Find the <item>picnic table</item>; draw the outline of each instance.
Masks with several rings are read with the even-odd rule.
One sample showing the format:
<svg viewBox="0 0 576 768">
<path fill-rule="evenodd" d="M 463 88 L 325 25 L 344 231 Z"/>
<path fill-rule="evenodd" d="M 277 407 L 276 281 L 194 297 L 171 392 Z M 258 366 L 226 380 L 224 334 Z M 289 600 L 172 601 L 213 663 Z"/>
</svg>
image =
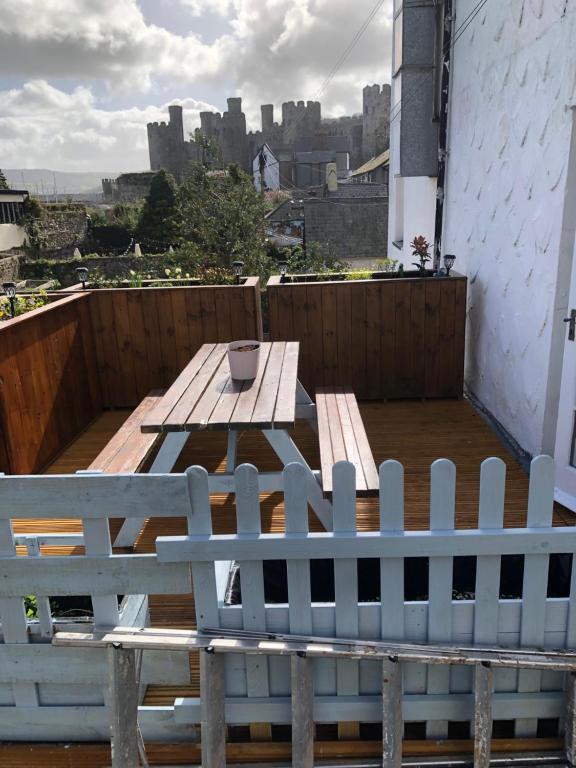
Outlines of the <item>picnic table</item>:
<svg viewBox="0 0 576 768">
<path fill-rule="evenodd" d="M 238 381 L 231 379 L 226 343 L 204 344 L 165 393 L 147 413 L 141 424 L 141 433 L 165 433 L 164 440 L 151 470 L 155 472 L 170 472 L 192 432 L 207 430 L 225 430 L 228 434 L 226 471 L 209 474 L 210 492 L 233 492 L 238 436 L 244 430 L 260 430 L 285 467 L 290 462 L 300 462 L 307 470 L 309 503 L 327 530 L 332 528 L 331 504 L 323 495 L 319 472 L 311 469 L 287 430 L 294 426 L 297 418 L 305 418 L 317 431 L 316 406 L 297 378 L 299 342 L 261 342 L 259 368 L 255 380 Z M 282 472 L 259 472 L 260 491 L 283 490 Z"/>
</svg>

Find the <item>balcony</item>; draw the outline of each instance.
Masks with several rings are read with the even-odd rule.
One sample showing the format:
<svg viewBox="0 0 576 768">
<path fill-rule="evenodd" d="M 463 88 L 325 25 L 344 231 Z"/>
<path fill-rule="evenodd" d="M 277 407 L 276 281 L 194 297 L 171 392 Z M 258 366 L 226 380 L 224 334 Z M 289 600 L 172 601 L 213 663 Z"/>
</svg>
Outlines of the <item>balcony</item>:
<svg viewBox="0 0 576 768">
<path fill-rule="evenodd" d="M 199 602 L 205 608 L 207 596 L 182 587 L 180 563 L 156 561 L 172 537 L 185 537 L 193 523 L 180 502 L 187 467 L 198 465 L 215 474 L 227 471 L 227 433 L 207 430 L 192 433 L 172 470 L 165 503 L 152 487 L 165 481 L 152 475 L 147 494 L 138 497 L 146 521 L 132 548 L 115 547 L 108 555 L 105 541 L 114 542 L 138 485 L 153 463 L 158 445 L 128 479 L 60 477 L 87 470 L 151 390 L 168 387 L 203 343 L 262 337 L 259 285 L 251 278 L 240 286 L 89 290 L 2 325 L 0 467 L 9 475 L 28 475 L 14 491 L 11 477 L 0 482 L 5 520 L 10 519 L 18 556 L 29 558 L 30 574 L 0 595 L 6 660 L 0 680 L 0 737 L 13 743 L 0 745 L 0 760 L 17 766 L 47 758 L 53 766 L 65 765 L 71 753 L 60 742 L 86 742 L 71 748 L 77 760 L 109 760 L 102 657 L 49 646 L 53 630 L 88 629 L 113 606 L 121 625 L 195 629 Z M 531 479 L 462 393 L 462 361 L 454 352 L 464 340 L 447 282 L 429 284 L 442 297 L 436 306 L 426 288 L 395 287 L 393 300 L 374 283 L 298 285 L 294 294 L 277 283 L 270 293 L 272 339 L 301 341 L 302 376 L 308 389 L 338 383 L 339 371 L 352 377 L 373 458 L 402 490 L 404 531 L 472 531 L 499 526 L 478 519 L 498 509 L 502 463 L 485 463 L 481 498 L 481 463 L 492 456 L 505 464 L 502 526 L 523 542 L 534 527 L 561 528 L 569 538 L 575 515 L 549 500 L 547 465 L 541 461 Z M 435 558 L 423 547 L 420 556 L 358 558 L 349 596 L 341 593 L 344 560 L 325 558 L 312 568 L 311 616 L 315 635 L 334 633 L 345 615 L 363 639 L 386 636 L 380 621 L 384 567 L 393 566 L 402 582 L 389 585 L 400 601 L 388 618 L 393 624 L 401 613 L 404 639 L 452 642 L 497 642 L 570 647 L 570 564 L 556 546 L 540 555 L 518 543 L 520 555 L 452 552 Z M 150 760 L 187 764 L 198 758 L 199 654 L 172 654 L 145 663 L 139 717 Z M 414 669 L 405 676 L 405 754 L 430 756 L 470 750 L 469 702 L 472 681 L 459 669 L 436 688 Z M 561 680 L 549 673 L 537 680 L 505 673 L 497 678 L 492 749 L 507 751 L 560 748 Z M 318 699 L 350 695 L 351 712 L 368 712 L 371 716 L 342 722 L 320 716 L 315 733 L 317 757 L 371 759 L 382 753 L 378 717 L 373 717 L 373 662 L 361 662 L 355 677 L 356 693 L 345 692 L 334 663 L 324 663 L 316 678 Z M 287 721 L 263 722 L 259 719 L 228 718 L 229 760 L 290 760 Z M 289 691 L 284 661 L 269 659 L 265 694 L 251 695 L 246 664 L 231 659 L 228 670 L 229 695 L 256 714 L 268 699 L 285 697 Z M 264 630 L 290 631 L 287 571 L 262 557 Z M 68 612 L 56 617 L 39 581 L 36 614 L 23 622 L 20 598 L 34 593 L 29 582 L 39 568 L 70 599 L 77 578 L 85 617 Z M 353 515 L 358 533 L 386 533 L 393 495 L 388 484 L 379 495 L 358 495 Z M 239 435 L 235 465 L 253 464 L 260 474 L 282 472 L 282 464 L 261 432 L 248 429 Z M 214 537 L 237 534 L 240 515 L 235 493 L 210 493 L 209 515 Z M 259 493 L 261 533 L 282 535 L 287 531 L 283 491 Z M 215 608 L 224 627 L 241 628 L 246 620 L 237 581 L 231 580 Z M 497 624 L 475 623 L 477 591 L 496 567 L 503 577 L 490 609 L 496 608 Z M 299 421 L 288 433 L 310 467 L 320 467 L 319 438 L 306 421 Z M 408 334 L 405 351 L 400 339 L 382 360 L 385 312 Z M 102 482 L 128 484 L 123 494 L 106 491 L 100 504 L 74 489 Z M 4 528 L 0 547 L 6 569 L 16 568 L 10 555 L 11 534 Z M 35 485 L 54 475 L 52 488 L 34 504 Z M 430 466 L 443 458 L 455 464 L 453 525 L 449 520 L 452 464 L 441 462 Z M 25 645 L 44 654 L 37 663 L 18 673 L 29 659 Z M 129 592 L 136 566 L 142 569 L 141 594 Z M 310 510 L 308 528 L 320 536 L 328 534 Z M 437 696 L 437 717 L 426 714 L 426 696 Z M 103 592 L 105 582 L 124 596 L 120 605 Z M 86 582 L 97 557 L 103 581 Z M 431 382 L 436 389 L 423 393 L 414 382 Z M 405 468 L 402 489 L 398 466 L 385 465 L 393 459 Z M 449 349 L 448 366 L 435 364 Z M 450 562 L 448 582 L 440 561 Z M 433 367 L 418 369 L 420 356 Z M 288 331 L 280 313 L 290 317 Z"/>
</svg>

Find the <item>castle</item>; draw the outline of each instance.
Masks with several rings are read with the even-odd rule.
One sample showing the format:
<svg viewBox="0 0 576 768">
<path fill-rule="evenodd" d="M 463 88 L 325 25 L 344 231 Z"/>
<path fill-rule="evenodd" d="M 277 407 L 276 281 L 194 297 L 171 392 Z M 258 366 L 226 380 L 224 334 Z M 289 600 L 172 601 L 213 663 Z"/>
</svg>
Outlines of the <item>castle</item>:
<svg viewBox="0 0 576 768">
<path fill-rule="evenodd" d="M 227 99 L 228 109 L 223 114 L 203 111 L 200 115 L 200 132 L 219 146 L 223 164 L 236 163 L 247 170 L 251 171 L 253 159 L 264 142 L 274 149 L 297 149 L 302 142 L 326 144 L 326 137 L 346 137 L 351 167 L 355 168 L 385 150 L 389 146 L 390 85 L 367 85 L 363 90 L 363 114 L 330 119 L 322 119 L 320 102 L 310 101 L 287 102 L 282 105 L 282 123 L 274 122 L 274 106 L 269 104 L 261 106 L 261 131 L 247 132 L 245 115 L 242 111 L 242 99 L 237 97 Z M 186 141 L 184 135 L 182 106 L 172 105 L 169 109 L 169 123 L 150 123 L 147 127 L 151 170 L 166 169 L 181 181 L 191 161 L 202 161 L 205 151 L 192 140 Z"/>
</svg>

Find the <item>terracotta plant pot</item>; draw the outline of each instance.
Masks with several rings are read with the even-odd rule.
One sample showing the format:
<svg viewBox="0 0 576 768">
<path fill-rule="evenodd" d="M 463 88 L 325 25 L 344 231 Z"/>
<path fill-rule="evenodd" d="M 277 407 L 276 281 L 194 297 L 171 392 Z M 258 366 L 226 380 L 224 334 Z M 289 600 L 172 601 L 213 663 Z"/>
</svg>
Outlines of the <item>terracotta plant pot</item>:
<svg viewBox="0 0 576 768">
<path fill-rule="evenodd" d="M 258 370 L 260 350 L 260 342 L 255 340 L 241 340 L 232 342 L 228 346 L 228 357 L 230 366 L 231 378 L 237 380 L 250 380 L 256 377 Z"/>
</svg>

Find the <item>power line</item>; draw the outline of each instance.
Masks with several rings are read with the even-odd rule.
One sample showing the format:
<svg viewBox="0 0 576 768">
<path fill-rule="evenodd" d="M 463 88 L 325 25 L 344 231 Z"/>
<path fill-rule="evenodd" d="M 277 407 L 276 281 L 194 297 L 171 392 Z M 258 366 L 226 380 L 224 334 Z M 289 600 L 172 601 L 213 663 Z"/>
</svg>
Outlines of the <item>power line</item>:
<svg viewBox="0 0 576 768">
<path fill-rule="evenodd" d="M 488 0 L 480 0 L 455 32 L 450 45 L 445 47 L 441 53 L 443 58 L 449 50 L 453 50 L 456 43 L 468 28 L 485 5 L 487 4 Z M 391 115 L 390 121 L 390 125 L 399 118 L 402 111 L 402 106 L 408 106 L 413 100 L 415 96 L 427 82 L 428 73 L 424 73 L 419 83 L 407 94 L 405 98 L 401 100 L 395 108 L 395 113 Z"/>
<path fill-rule="evenodd" d="M 383 5 L 386 0 L 378 0 L 366 17 L 346 48 L 339 57 L 326 77 L 313 99 L 317 101 L 324 92 L 350 54 L 364 34 Z M 303 111 L 293 124 L 292 131 L 301 123 L 307 113 Z M 275 165 L 279 165 L 280 161 L 275 160 L 275 162 L 266 167 L 272 167 Z"/>
</svg>

